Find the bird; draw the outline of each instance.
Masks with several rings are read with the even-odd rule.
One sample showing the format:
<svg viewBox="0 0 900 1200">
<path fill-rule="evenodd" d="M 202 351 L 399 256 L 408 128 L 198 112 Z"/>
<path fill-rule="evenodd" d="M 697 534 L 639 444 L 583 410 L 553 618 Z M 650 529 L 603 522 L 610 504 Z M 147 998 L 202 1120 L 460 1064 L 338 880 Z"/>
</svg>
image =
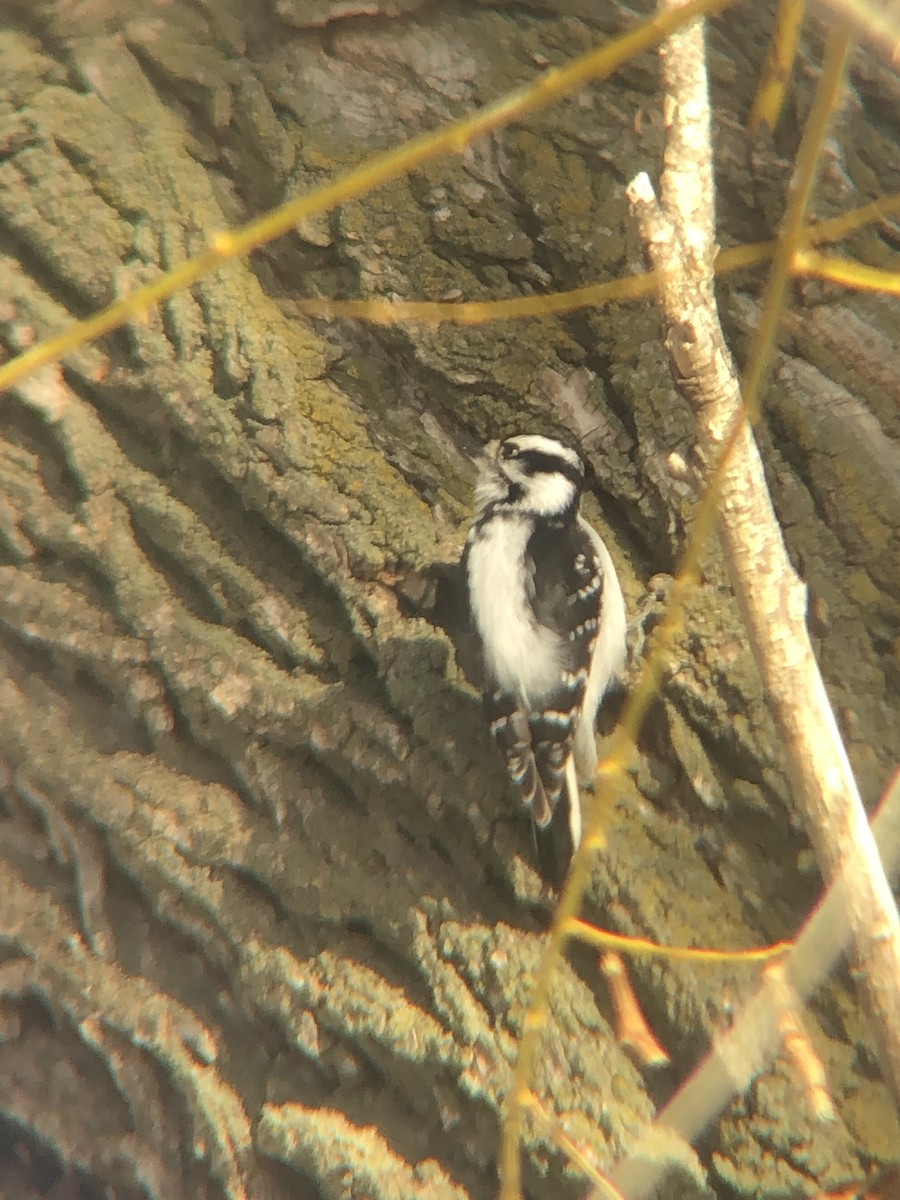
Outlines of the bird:
<svg viewBox="0 0 900 1200">
<path fill-rule="evenodd" d="M 574 852 L 582 838 L 582 816 L 579 785 L 593 782 L 597 761 L 594 723 L 601 701 L 626 661 L 626 610 L 618 576 L 603 539 L 580 513 L 586 470 L 578 453 L 558 440 L 537 434 L 520 434 L 485 446 L 475 489 L 475 513 L 461 561 L 471 627 L 475 636 L 484 708 L 490 731 L 505 760 L 507 772 L 532 817 L 540 856 L 542 835 L 548 832 L 558 810 L 566 813 L 567 856 Z"/>
</svg>

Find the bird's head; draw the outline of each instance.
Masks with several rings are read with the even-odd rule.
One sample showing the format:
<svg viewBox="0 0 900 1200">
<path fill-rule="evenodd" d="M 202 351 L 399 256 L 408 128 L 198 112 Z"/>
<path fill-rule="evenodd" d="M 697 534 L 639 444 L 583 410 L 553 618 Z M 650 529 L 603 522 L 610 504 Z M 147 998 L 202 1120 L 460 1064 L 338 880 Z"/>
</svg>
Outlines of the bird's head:
<svg viewBox="0 0 900 1200">
<path fill-rule="evenodd" d="M 476 507 L 480 514 L 489 506 L 499 504 L 544 518 L 564 517 L 578 507 L 584 480 L 584 466 L 577 453 L 556 440 L 539 435 L 519 435 L 491 443 L 486 447 L 476 488 Z"/>
</svg>

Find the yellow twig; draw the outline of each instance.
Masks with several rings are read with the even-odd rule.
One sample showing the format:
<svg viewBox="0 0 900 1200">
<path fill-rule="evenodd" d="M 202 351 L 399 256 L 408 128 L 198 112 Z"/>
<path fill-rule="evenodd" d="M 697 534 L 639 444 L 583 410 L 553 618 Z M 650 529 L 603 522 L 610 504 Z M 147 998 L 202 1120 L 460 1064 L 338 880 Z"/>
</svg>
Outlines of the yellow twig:
<svg viewBox="0 0 900 1200">
<path fill-rule="evenodd" d="M 239 257 L 286 233 L 299 222 L 371 192 L 380 185 L 445 153 L 459 153 L 473 140 L 543 108 L 584 85 L 605 78 L 632 57 L 657 44 L 685 22 L 698 15 L 718 13 L 734 0 L 691 0 L 682 10 L 661 12 L 620 37 L 562 67 L 546 71 L 537 81 L 513 92 L 476 114 L 421 136 L 372 159 L 337 180 L 289 202 L 237 230 L 215 234 L 202 252 L 152 283 L 119 300 L 101 312 L 42 342 L 0 367 L 0 393 L 31 372 L 110 331 L 230 260 Z"/>
<path fill-rule="evenodd" d="M 609 1200 L 624 1200 L 622 1194 L 594 1165 L 570 1136 L 565 1131 L 560 1124 L 544 1107 L 532 1092 L 529 1098 L 529 1109 L 544 1122 L 550 1136 L 593 1185 L 595 1189 Z"/>
<path fill-rule="evenodd" d="M 776 347 L 778 326 L 796 255 L 802 247 L 802 233 L 807 206 L 816 179 L 819 159 L 829 128 L 832 116 L 839 103 L 843 88 L 845 70 L 853 39 L 845 27 L 838 27 L 828 38 L 822 75 L 806 125 L 789 191 L 787 206 L 763 301 L 762 311 L 742 385 L 742 394 L 748 420 L 754 424 L 759 415 L 762 391 Z"/>
<path fill-rule="evenodd" d="M 346 318 L 386 324 L 401 322 L 448 322 L 465 325 L 528 317 L 560 315 L 582 308 L 642 299 L 654 294 L 656 287 L 655 273 L 651 271 L 566 291 L 494 301 L 451 302 L 435 301 L 345 300 L 337 301 L 326 298 L 307 298 L 292 302 L 292 312 L 327 319 Z M 802 241 L 804 245 L 836 241 L 874 221 L 900 214 L 900 193 L 831 219 L 804 227 Z M 719 252 L 716 261 L 716 274 L 721 275 L 757 266 L 771 259 L 777 246 L 776 239 L 728 248 Z M 883 289 L 889 292 L 896 289 L 896 276 L 883 272 L 889 284 Z M 797 254 L 796 265 L 812 257 L 805 250 Z M 860 274 L 874 272 L 876 268 L 860 267 Z M 849 279 L 849 286 L 860 286 Z"/>
<path fill-rule="evenodd" d="M 891 272 L 835 256 L 824 255 L 812 250 L 801 250 L 795 256 L 792 266 L 796 275 L 820 278 L 834 282 L 855 290 L 876 292 L 887 294 L 900 295 L 900 272 Z"/>
<path fill-rule="evenodd" d="M 604 761 L 598 766 L 598 801 L 609 797 L 612 782 L 623 772 L 633 753 L 638 730 L 658 690 L 671 644 L 682 622 L 685 603 L 698 578 L 701 553 L 714 528 L 719 497 L 732 457 L 745 436 L 745 414 L 751 421 L 758 416 L 760 394 L 774 351 L 776 334 L 794 256 L 801 247 L 804 214 L 816 173 L 817 162 L 832 113 L 840 93 L 851 39 L 841 29 L 829 38 L 823 73 L 805 131 L 791 188 L 783 230 L 778 240 L 766 292 L 763 313 L 744 385 L 745 412 L 738 412 L 722 440 L 722 450 L 711 473 L 708 489 L 696 512 L 667 609 Z M 529 1012 L 525 1022 L 504 1128 L 501 1158 L 502 1200 L 518 1200 L 520 1193 L 519 1143 L 524 1103 L 549 1005 L 550 988 L 588 882 L 593 853 L 606 844 L 598 804 L 570 868 L 536 979 Z"/>
<path fill-rule="evenodd" d="M 614 933 L 594 926 L 576 917 L 567 923 L 566 934 L 602 948 L 615 950 L 644 957 L 655 957 L 675 961 L 718 963 L 751 963 L 764 962 L 781 957 L 791 949 L 792 942 L 786 941 L 766 946 L 732 951 L 704 948 L 664 946 L 647 939 Z"/>
<path fill-rule="evenodd" d="M 773 131 L 780 115 L 796 55 L 801 28 L 805 14 L 805 0 L 780 0 L 776 23 L 748 123 L 751 135 L 763 128 L 769 132 Z"/>
</svg>

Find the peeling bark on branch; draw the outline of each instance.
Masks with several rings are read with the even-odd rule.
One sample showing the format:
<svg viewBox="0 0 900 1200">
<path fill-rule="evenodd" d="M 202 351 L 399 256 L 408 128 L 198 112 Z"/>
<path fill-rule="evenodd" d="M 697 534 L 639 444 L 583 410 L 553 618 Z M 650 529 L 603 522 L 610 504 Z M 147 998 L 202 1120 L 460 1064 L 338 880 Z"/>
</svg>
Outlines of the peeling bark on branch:
<svg viewBox="0 0 900 1200">
<path fill-rule="evenodd" d="M 658 205 L 645 174 L 628 188 L 651 263 L 657 272 L 661 304 L 668 327 L 667 342 L 676 383 L 697 410 L 700 444 L 715 473 L 721 540 L 772 711 L 785 746 L 788 767 L 796 798 L 825 877 L 845 879 L 854 957 L 862 991 L 874 1021 L 887 1083 L 900 1113 L 900 921 L 807 630 L 807 588 L 791 565 L 767 488 L 762 461 L 742 403 L 741 381 L 722 334 L 714 294 L 715 217 L 710 113 L 703 24 L 696 21 L 670 38 L 663 52 L 668 121 L 662 181 L 664 204 Z M 769 347 L 759 339 L 744 380 L 767 378 L 759 358 L 768 362 Z M 806 204 L 786 214 L 788 246 L 796 243 Z M 745 397 L 747 406 L 761 406 L 761 396 L 754 391 Z M 812 134 L 812 115 L 799 157 L 801 161 Z M 794 197 L 804 195 L 795 176 Z"/>
<path fill-rule="evenodd" d="M 294 294 L 500 297 L 581 284 L 629 269 L 624 181 L 658 154 L 657 95 L 649 58 L 618 82 L 386 188 L 177 296 L 160 311 L 0 399 L 0 760 L 3 771 L 0 993 L 6 1139 L 24 1148 L 0 1160 L 1 1178 L 20 1181 L 28 1153 L 71 1184 L 156 1197 L 343 1195 L 494 1195 L 498 1118 L 544 922 L 527 824 L 511 807 L 473 696 L 460 681 L 446 636 L 423 616 L 404 616 L 425 570 L 455 550 L 470 500 L 470 453 L 483 439 L 525 428 L 586 430 L 595 490 L 634 612 L 647 578 L 671 567 L 691 505 L 664 468 L 669 452 L 689 449 L 691 414 L 669 383 L 652 305 L 478 329 L 319 327 L 291 318 Z M 483 102 L 611 30 L 572 18 L 444 8 L 344 21 L 342 5 L 308 28 L 298 4 L 251 12 L 236 2 L 131 6 L 0 1 L 0 334 L 10 353 L 179 261 L 215 232 L 391 143 Z M 665 941 L 741 945 L 789 935 L 817 891 L 796 869 L 805 847 L 722 562 L 713 557 L 594 885 L 602 920 Z M 762 435 L 779 511 L 823 614 L 823 654 L 866 796 L 878 795 L 898 751 L 896 663 L 888 652 L 900 622 L 887 561 L 897 556 L 898 507 L 886 495 L 869 538 L 865 440 L 844 472 L 824 416 L 790 390 Z M 825 1132 L 805 1114 L 782 1067 L 734 1109 L 704 1153 L 709 1182 L 682 1173 L 682 1196 L 723 1195 L 726 1186 L 842 1187 L 892 1150 L 886 1095 L 857 1069 L 870 1041 L 849 991 L 835 981 L 823 997 L 820 1027 L 840 1120 Z M 644 1082 L 612 1041 L 594 962 L 579 955 L 559 981 L 539 1096 L 593 1162 L 608 1163 L 651 1117 Z M 638 965 L 640 996 L 684 1072 L 750 978 Z M 799 324 L 782 370 L 847 389 L 878 433 L 890 433 L 866 350 L 848 379 L 838 335 L 807 345 Z M 748 182 L 741 138 L 723 117 L 723 223 L 738 240 L 762 236 L 781 183 L 773 172 Z M 718 42 L 723 114 L 749 102 L 764 29 L 751 14 Z M 845 175 L 865 181 L 897 170 L 897 148 L 863 109 L 851 117 Z M 896 313 L 886 304 L 840 297 L 808 316 L 849 309 L 879 343 L 878 379 L 896 377 Z M 529 1195 L 578 1194 L 544 1125 L 536 1124 L 527 1147 Z M 734 295 L 727 310 L 738 331 L 751 301 Z M 772 1142 L 773 1096 L 789 1114 Z M 822 205 L 847 206 L 835 181 Z"/>
</svg>

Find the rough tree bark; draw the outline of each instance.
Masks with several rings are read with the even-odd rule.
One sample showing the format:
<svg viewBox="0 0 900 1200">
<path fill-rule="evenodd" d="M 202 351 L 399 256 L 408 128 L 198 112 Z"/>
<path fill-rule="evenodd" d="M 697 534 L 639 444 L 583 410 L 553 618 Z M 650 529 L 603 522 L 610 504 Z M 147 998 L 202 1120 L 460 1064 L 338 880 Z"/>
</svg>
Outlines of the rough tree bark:
<svg viewBox="0 0 900 1200">
<path fill-rule="evenodd" d="M 661 125 L 652 55 L 607 84 L 324 218 L 170 301 L 162 310 L 4 396 L 0 432 L 0 743 L 4 775 L 0 887 L 3 1106 L 0 1181 L 3 1194 L 135 1196 L 493 1196 L 499 1113 L 549 902 L 533 870 L 528 825 L 516 811 L 446 636 L 415 603 L 431 564 L 458 551 L 472 483 L 471 455 L 484 439 L 524 429 L 575 429 L 589 453 L 598 505 L 634 613 L 652 576 L 672 569 L 693 499 L 666 471 L 669 452 L 691 453 L 691 415 L 669 381 L 653 304 L 477 329 L 314 325 L 291 316 L 297 295 L 496 298 L 583 284 L 640 267 L 623 188 L 638 169 L 656 170 Z M 209 236 L 401 139 L 457 116 L 621 28 L 626 15 L 589 4 L 502 7 L 288 0 L 256 8 L 230 0 L 141 4 L 0 0 L 0 278 L 4 342 L 14 351 L 197 251 Z M 592 903 L 605 922 L 664 941 L 742 946 L 791 935 L 819 888 L 720 556 L 711 550 L 683 639 L 595 876 Z M 823 661 L 865 797 L 875 800 L 900 752 L 897 722 L 900 530 L 897 303 L 807 287 L 790 319 L 760 441 L 795 563 L 808 581 Z M 838 979 L 818 999 L 809 1020 L 835 1094 L 838 1121 L 817 1125 L 789 1068 L 779 1063 L 727 1114 L 701 1151 L 707 1182 L 683 1164 L 677 1196 L 808 1195 L 845 1185 L 895 1156 L 900 1134 L 849 979 Z M 618 1153 L 754 982 L 745 973 L 635 965 L 636 986 L 675 1062 L 670 1076 L 645 1080 L 615 1044 L 592 959 L 580 953 L 560 977 L 538 1091 L 600 1165 Z M 722 228 L 733 242 L 766 238 L 777 221 L 807 85 L 774 150 L 753 156 L 741 130 L 765 47 L 765 18 L 741 9 L 713 30 Z M 897 179 L 896 78 L 863 58 L 816 214 L 826 217 L 889 191 Z M 536 1125 L 528 1146 L 527 1187 L 535 1198 L 579 1194 L 547 1129 Z M 754 279 L 722 287 L 736 353 L 755 317 Z M 866 229 L 850 249 L 880 266 L 891 263 L 890 230 Z"/>
</svg>

